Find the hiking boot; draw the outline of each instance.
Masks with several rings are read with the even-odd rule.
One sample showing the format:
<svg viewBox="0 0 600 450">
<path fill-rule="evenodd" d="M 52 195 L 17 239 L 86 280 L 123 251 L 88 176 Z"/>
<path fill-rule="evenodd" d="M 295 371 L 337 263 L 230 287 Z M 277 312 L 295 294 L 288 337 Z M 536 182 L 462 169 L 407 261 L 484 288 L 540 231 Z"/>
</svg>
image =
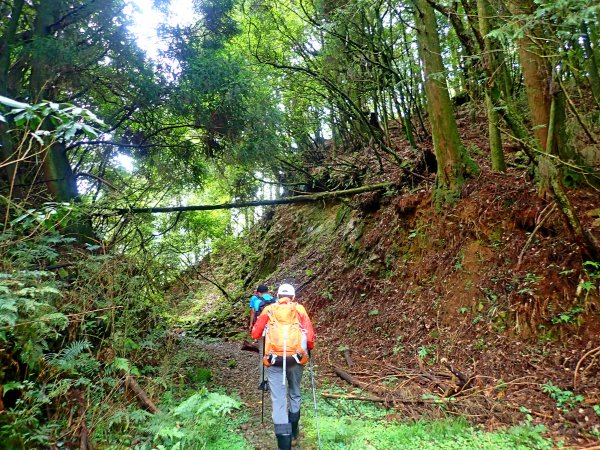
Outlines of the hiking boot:
<svg viewBox="0 0 600 450">
<path fill-rule="evenodd" d="M 277 438 L 278 450 L 291 450 L 292 446 L 292 436 L 289 434 L 277 434 L 276 437 Z"/>
<path fill-rule="evenodd" d="M 300 432 L 295 436 L 296 437 L 292 436 L 292 442 L 291 440 L 292 447 L 294 447 L 299 445 L 301 440 L 303 439 L 305 435 L 304 432 Z"/>
<path fill-rule="evenodd" d="M 288 417 L 291 424 L 292 430 L 292 445 L 296 446 L 299 435 L 299 427 L 300 411 L 292 413 L 293 412 L 288 412 Z"/>
</svg>

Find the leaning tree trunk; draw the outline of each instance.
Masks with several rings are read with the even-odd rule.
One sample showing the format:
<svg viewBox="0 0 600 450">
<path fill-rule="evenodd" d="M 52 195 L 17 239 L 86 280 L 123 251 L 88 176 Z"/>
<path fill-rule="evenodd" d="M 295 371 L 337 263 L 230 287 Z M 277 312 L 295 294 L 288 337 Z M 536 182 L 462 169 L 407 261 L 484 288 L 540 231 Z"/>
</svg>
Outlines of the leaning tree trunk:
<svg viewBox="0 0 600 450">
<path fill-rule="evenodd" d="M 477 172 L 477 165 L 468 157 L 460 139 L 454 114 L 445 79 L 445 75 L 435 17 L 433 9 L 427 0 L 413 0 L 415 21 L 419 53 L 422 61 L 425 78 L 425 86 L 435 154 L 438 166 L 436 184 L 433 199 L 434 203 L 438 208 L 447 203 L 455 202 L 460 196 L 461 187 L 466 176 Z"/>
</svg>

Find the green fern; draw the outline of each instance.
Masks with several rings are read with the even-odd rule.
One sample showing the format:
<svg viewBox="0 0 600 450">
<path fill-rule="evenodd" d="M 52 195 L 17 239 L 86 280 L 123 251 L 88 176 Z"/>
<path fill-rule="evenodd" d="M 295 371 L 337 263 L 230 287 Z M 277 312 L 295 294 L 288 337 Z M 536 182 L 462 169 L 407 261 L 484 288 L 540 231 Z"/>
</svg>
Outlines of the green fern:
<svg viewBox="0 0 600 450">
<path fill-rule="evenodd" d="M 78 340 L 80 341 L 75 341 L 63 348 L 58 355 L 56 355 L 56 359 L 67 362 L 72 361 L 78 356 L 86 350 L 89 350 L 91 346 L 89 342 L 84 340 Z"/>
<path fill-rule="evenodd" d="M 17 305 L 15 299 L 4 299 L 0 304 L 0 324 L 11 326 L 15 325 L 18 319 L 18 310 Z"/>
<path fill-rule="evenodd" d="M 45 358 L 50 365 L 64 372 L 75 372 L 78 366 L 86 367 L 89 363 L 80 357 L 85 351 L 90 349 L 91 345 L 88 341 L 80 340 L 71 343 L 64 348 L 58 353 L 52 353 L 45 355 Z"/>
<path fill-rule="evenodd" d="M 224 416 L 241 406 L 240 402 L 228 396 L 216 393 L 208 393 L 204 388 L 198 393 L 193 395 L 173 410 L 173 414 L 178 417 L 185 419 L 190 419 L 196 416 L 204 415 L 215 416 Z"/>
<path fill-rule="evenodd" d="M 116 357 L 107 365 L 106 369 L 108 374 L 118 373 L 120 370 L 128 374 L 139 375 L 139 370 L 134 366 L 130 362 L 127 358 Z"/>
</svg>

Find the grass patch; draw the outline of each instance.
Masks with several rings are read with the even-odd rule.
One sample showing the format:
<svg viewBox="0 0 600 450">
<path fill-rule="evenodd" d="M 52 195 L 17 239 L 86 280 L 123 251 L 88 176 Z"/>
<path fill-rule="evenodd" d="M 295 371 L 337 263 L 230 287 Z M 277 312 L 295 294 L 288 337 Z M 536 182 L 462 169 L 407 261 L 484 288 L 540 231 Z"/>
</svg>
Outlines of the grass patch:
<svg viewBox="0 0 600 450">
<path fill-rule="evenodd" d="M 390 412 L 371 404 L 361 402 L 340 400 L 326 401 L 319 399 L 319 420 L 322 448 L 326 450 L 342 449 L 353 450 L 375 449 L 466 450 L 532 450 L 554 449 L 553 442 L 543 437 L 544 427 L 527 424 L 493 432 L 485 432 L 470 424 L 464 418 L 453 418 L 432 421 L 424 420 L 401 422 L 382 420 Z M 307 442 L 316 447 L 317 436 L 312 398 L 308 394 L 304 400 L 302 424 Z"/>
</svg>

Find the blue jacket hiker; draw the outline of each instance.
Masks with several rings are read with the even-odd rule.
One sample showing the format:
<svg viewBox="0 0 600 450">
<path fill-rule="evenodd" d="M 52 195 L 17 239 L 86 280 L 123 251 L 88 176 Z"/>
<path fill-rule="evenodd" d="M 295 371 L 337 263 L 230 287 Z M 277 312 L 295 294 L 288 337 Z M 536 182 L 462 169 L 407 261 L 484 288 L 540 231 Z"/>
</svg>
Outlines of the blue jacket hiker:
<svg viewBox="0 0 600 450">
<path fill-rule="evenodd" d="M 261 312 L 267 304 L 271 303 L 275 301 L 274 297 L 268 294 L 268 288 L 265 284 L 260 284 L 250 299 L 249 306 L 250 310 L 250 314 L 249 331 L 251 331 L 253 326 Z"/>
<path fill-rule="evenodd" d="M 262 283 L 257 289 L 250 299 L 249 305 L 250 311 L 250 317 L 249 330 L 252 331 L 253 326 L 264 308 L 268 305 L 277 301 L 274 297 L 268 294 L 268 287 Z M 262 361 L 264 354 L 264 337 L 261 336 L 258 340 L 259 355 L 258 374 L 258 381 L 259 389 L 266 390 L 267 386 L 265 383 L 265 370 Z"/>
</svg>

